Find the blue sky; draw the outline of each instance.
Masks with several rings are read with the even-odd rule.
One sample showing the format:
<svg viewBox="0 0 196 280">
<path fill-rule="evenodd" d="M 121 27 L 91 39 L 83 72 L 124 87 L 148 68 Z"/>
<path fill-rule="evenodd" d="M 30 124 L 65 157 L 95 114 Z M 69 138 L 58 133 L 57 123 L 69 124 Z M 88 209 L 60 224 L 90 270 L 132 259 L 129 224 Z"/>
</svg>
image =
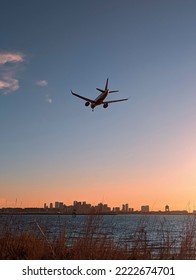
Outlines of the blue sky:
<svg viewBox="0 0 196 280">
<path fill-rule="evenodd" d="M 102 201 L 114 206 L 127 202 L 133 207 L 139 208 L 141 204 L 149 204 L 158 210 L 166 204 L 182 209 L 189 203 L 194 209 L 196 193 L 196 130 L 195 126 L 196 120 L 196 1 L 157 1 L 153 0 L 143 1 L 86 1 L 45 1 L 1 0 L 0 23 L 1 42 L 0 47 L 0 171 L 0 206 L 13 205 L 16 200 L 22 205 L 41 205 L 45 202 L 60 200 L 70 204 L 73 200 L 86 200 L 93 204 Z M 96 98 L 97 94 L 96 87 L 103 88 L 108 77 L 110 90 L 118 89 L 119 93 L 111 95 L 108 99 L 123 98 L 130 97 L 129 101 L 111 105 L 106 109 L 98 106 L 94 112 L 84 106 L 84 102 L 70 94 L 70 89 L 89 98 Z"/>
</svg>

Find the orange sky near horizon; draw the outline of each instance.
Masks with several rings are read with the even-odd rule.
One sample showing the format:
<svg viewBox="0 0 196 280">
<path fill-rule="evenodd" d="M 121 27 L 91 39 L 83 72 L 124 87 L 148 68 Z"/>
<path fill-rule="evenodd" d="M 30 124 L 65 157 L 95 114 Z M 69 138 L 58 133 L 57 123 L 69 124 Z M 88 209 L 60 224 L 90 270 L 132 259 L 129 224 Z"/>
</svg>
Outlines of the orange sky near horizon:
<svg viewBox="0 0 196 280">
<path fill-rule="evenodd" d="M 70 182 L 44 181 L 36 184 L 29 184 L 28 182 L 23 185 L 17 186 L 14 184 L 7 189 L 6 193 L 6 197 L 0 197 L 0 207 L 43 207 L 44 203 L 50 204 L 50 202 L 61 201 L 66 205 L 72 205 L 74 200 L 81 201 L 85 201 L 93 205 L 96 205 L 101 202 L 107 204 L 111 207 L 121 207 L 123 203 L 128 203 L 130 207 L 140 211 L 141 205 L 149 205 L 151 210 L 164 210 L 165 205 L 168 204 L 171 210 L 184 210 L 193 211 L 196 207 L 196 189 L 190 176 L 179 176 L 178 172 L 171 174 L 170 180 L 166 177 L 157 174 L 156 178 L 150 178 L 138 179 L 138 177 L 131 181 L 124 177 L 124 181 L 116 178 L 111 182 L 103 182 L 98 180 L 91 183 L 86 180 L 82 180 L 78 186 L 77 182 Z M 9 191 L 14 189 L 18 192 Z M 180 180 L 175 180 L 177 176 Z"/>
<path fill-rule="evenodd" d="M 58 168 L 52 169 L 53 163 L 47 164 L 44 168 L 33 170 L 26 174 L 17 174 L 15 170 L 11 176 L 8 175 L 1 181 L 2 189 L 0 200 L 0 207 L 43 207 L 44 203 L 60 201 L 67 205 L 71 205 L 74 200 L 83 201 L 95 205 L 100 202 L 106 203 L 111 207 L 121 207 L 123 203 L 128 203 L 130 207 L 140 211 L 141 205 L 149 205 L 151 210 L 164 210 L 165 205 L 168 204 L 171 210 L 185 210 L 192 211 L 196 209 L 196 188 L 195 184 L 196 180 L 195 165 L 196 152 L 192 152 L 194 144 L 189 141 L 188 147 L 185 137 L 182 137 L 174 149 L 174 143 L 170 143 L 172 148 L 154 154 L 150 151 L 141 153 L 141 158 L 134 158 L 130 152 L 124 153 L 118 151 L 111 162 L 110 154 L 113 154 L 113 149 L 104 159 L 104 166 L 100 157 L 90 158 L 92 166 L 88 165 L 88 161 L 79 159 L 77 164 L 70 164 L 69 168 L 65 172 L 63 164 L 57 163 Z M 168 156 L 171 150 L 173 156 Z M 181 148 L 184 147 L 184 152 Z"/>
</svg>

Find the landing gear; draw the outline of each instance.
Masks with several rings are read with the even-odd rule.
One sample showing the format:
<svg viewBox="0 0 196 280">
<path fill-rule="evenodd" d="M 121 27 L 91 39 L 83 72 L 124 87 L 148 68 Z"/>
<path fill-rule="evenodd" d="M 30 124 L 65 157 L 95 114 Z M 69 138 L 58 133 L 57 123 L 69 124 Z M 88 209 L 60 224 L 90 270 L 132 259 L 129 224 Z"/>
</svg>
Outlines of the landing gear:
<svg viewBox="0 0 196 280">
<path fill-rule="evenodd" d="M 95 105 L 93 104 L 91 104 L 92 111 L 94 111 Z"/>
</svg>

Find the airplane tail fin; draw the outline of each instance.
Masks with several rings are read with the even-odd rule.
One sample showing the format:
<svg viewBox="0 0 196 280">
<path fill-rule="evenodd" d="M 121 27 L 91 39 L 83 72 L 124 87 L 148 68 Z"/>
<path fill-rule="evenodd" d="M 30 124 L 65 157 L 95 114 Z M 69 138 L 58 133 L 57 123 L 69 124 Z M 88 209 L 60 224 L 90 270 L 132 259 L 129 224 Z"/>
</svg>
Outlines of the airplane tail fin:
<svg viewBox="0 0 196 280">
<path fill-rule="evenodd" d="M 105 91 L 109 90 L 108 89 L 108 78 L 107 78 L 105 87 Z"/>
<path fill-rule="evenodd" d="M 109 90 L 108 89 L 108 80 L 110 79 L 107 78 L 105 87 L 105 91 Z M 113 93 L 118 92 L 118 90 L 114 90 L 112 91 L 108 91 L 108 93 Z"/>
<path fill-rule="evenodd" d="M 105 86 L 105 89 L 104 90 L 97 88 L 96 89 L 102 93 L 106 92 L 107 90 L 108 92 L 109 93 L 113 93 L 118 92 L 118 90 L 108 91 L 108 83 L 109 79 L 107 78 Z"/>
<path fill-rule="evenodd" d="M 97 88 L 96 89 L 102 93 L 103 93 L 108 90 L 108 78 L 107 78 L 105 86 L 105 89 L 104 90 Z"/>
</svg>

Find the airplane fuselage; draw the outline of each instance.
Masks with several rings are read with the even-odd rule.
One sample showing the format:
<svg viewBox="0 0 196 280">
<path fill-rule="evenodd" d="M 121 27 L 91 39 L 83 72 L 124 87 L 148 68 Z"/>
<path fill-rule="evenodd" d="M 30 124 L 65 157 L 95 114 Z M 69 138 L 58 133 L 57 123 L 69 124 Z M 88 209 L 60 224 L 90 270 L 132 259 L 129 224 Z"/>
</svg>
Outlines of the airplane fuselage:
<svg viewBox="0 0 196 280">
<path fill-rule="evenodd" d="M 102 93 L 94 100 L 94 103 L 96 106 L 102 104 L 102 103 L 107 96 L 108 95 L 108 91 L 106 91 Z"/>
</svg>

